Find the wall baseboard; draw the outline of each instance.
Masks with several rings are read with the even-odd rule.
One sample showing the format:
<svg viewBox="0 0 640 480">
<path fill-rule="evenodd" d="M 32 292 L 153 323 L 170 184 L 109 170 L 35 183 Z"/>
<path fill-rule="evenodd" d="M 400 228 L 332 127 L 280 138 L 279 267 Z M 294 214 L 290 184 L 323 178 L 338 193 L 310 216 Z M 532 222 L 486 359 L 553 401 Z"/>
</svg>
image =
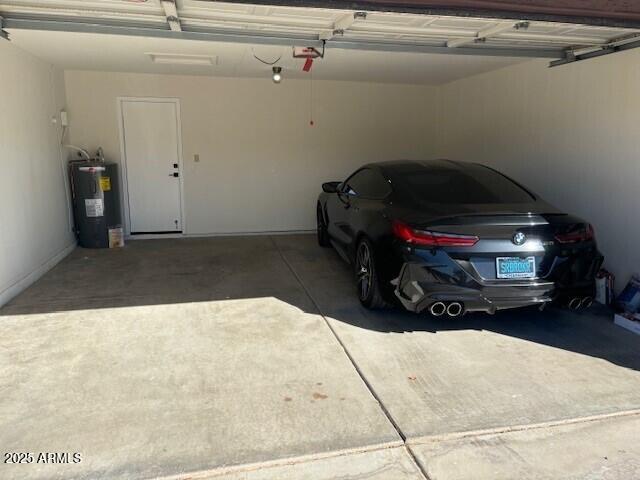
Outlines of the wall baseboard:
<svg viewBox="0 0 640 480">
<path fill-rule="evenodd" d="M 124 239 L 128 241 L 156 239 L 170 239 L 191 238 L 214 237 L 247 236 L 260 236 L 281 235 L 304 234 L 313 234 L 317 231 L 315 230 L 289 230 L 267 231 L 246 231 L 234 232 L 214 233 L 192 234 L 150 234 L 128 235 Z"/>
<path fill-rule="evenodd" d="M 73 251 L 76 247 L 76 242 L 75 241 L 63 249 L 33 271 L 21 279 L 4 290 L 0 292 L 0 308 L 35 282 Z"/>
</svg>

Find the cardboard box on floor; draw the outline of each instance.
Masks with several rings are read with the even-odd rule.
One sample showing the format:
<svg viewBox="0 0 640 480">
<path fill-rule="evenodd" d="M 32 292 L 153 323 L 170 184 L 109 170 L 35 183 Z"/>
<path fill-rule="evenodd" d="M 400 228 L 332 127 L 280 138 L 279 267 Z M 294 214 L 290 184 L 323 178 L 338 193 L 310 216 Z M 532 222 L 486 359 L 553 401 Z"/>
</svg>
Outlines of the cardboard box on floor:
<svg viewBox="0 0 640 480">
<path fill-rule="evenodd" d="M 640 311 L 640 275 L 634 274 L 616 300 L 617 307 L 625 312 L 634 313 Z"/>
<path fill-rule="evenodd" d="M 614 321 L 615 324 L 631 331 L 635 333 L 640 335 L 640 313 L 633 314 L 625 313 L 623 314 L 615 314 Z"/>
<path fill-rule="evenodd" d="M 614 323 L 635 333 L 640 335 L 640 275 L 637 274 L 632 276 L 625 288 L 620 294 L 616 300 L 616 307 L 623 311 L 620 313 L 616 313 L 614 319 Z"/>
</svg>

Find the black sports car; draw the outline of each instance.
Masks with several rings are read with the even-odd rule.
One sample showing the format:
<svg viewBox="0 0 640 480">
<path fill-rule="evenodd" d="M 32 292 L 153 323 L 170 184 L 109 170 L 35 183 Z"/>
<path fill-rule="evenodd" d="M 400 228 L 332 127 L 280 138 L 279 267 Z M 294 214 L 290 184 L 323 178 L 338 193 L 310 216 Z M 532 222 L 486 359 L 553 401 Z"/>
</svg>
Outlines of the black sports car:
<svg viewBox="0 0 640 480">
<path fill-rule="evenodd" d="M 493 169 L 479 164 L 435 159 L 431 161 L 393 161 L 365 165 L 342 182 L 325 182 L 317 203 L 317 232 L 319 244 L 325 246 L 333 245 L 340 255 L 354 267 L 359 298 L 364 306 L 374 309 L 398 301 L 408 310 L 416 312 L 428 311 L 433 315 L 457 316 L 467 311 L 494 312 L 499 309 L 545 304 L 555 300 L 563 302 L 575 309 L 590 306 L 593 300 L 595 275 L 604 260 L 597 248 L 592 226 L 580 218 L 560 212 L 526 188 Z"/>
</svg>

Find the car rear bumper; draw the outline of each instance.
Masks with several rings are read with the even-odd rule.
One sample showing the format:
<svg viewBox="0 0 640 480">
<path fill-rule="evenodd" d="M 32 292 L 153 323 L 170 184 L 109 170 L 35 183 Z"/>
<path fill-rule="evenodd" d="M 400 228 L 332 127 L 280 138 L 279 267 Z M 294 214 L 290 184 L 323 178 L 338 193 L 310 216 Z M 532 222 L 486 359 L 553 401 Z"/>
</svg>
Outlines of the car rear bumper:
<svg viewBox="0 0 640 480">
<path fill-rule="evenodd" d="M 543 304 L 557 300 L 565 303 L 574 298 L 594 297 L 595 287 L 595 276 L 602 263 L 603 258 L 596 250 L 588 254 L 582 254 L 571 257 L 558 257 L 541 278 L 529 280 L 506 280 L 484 279 L 466 262 L 454 260 L 446 252 L 435 250 L 430 251 L 407 250 L 403 251 L 403 262 L 400 273 L 393 283 L 395 287 L 395 295 L 407 310 L 419 313 L 425 311 L 436 302 L 462 302 L 465 311 L 471 312 L 475 311 L 493 313 L 497 310 Z"/>
<path fill-rule="evenodd" d="M 546 303 L 554 299 L 554 283 L 545 281 L 528 283 L 518 282 L 502 285 L 482 285 L 470 277 L 463 282 L 457 283 L 460 278 L 449 277 L 448 281 L 428 266 L 420 263 L 405 263 L 396 281 L 395 294 L 402 304 L 407 310 L 419 313 L 425 311 L 435 302 L 459 302 L 463 304 L 465 311 L 476 311 L 492 313 L 501 309 L 513 308 Z"/>
</svg>

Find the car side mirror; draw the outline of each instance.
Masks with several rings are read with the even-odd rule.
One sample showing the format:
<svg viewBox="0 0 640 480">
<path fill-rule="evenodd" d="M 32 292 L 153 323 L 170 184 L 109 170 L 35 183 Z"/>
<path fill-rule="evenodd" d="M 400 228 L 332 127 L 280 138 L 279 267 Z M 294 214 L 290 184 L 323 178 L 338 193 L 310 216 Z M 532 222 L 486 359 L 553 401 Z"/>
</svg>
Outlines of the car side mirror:
<svg viewBox="0 0 640 480">
<path fill-rule="evenodd" d="M 322 184 L 322 188 L 324 192 L 329 193 L 336 193 L 341 182 L 327 182 Z"/>
</svg>

